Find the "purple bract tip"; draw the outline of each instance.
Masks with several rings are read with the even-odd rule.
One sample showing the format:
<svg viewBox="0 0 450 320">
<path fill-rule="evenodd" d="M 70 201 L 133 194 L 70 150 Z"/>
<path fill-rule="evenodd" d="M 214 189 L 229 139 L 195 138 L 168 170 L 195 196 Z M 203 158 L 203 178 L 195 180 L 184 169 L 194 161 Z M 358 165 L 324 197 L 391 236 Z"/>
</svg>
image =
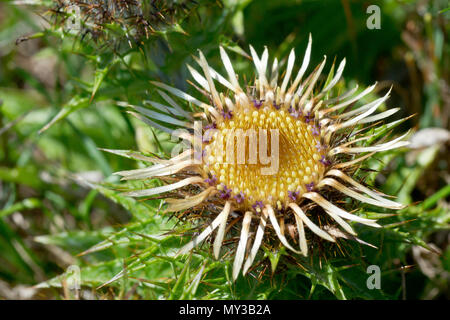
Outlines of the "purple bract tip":
<svg viewBox="0 0 450 320">
<path fill-rule="evenodd" d="M 245 198 L 245 196 L 243 192 L 241 191 L 240 193 L 235 196 L 234 195 L 234 199 L 235 199 L 237 203 L 239 203 L 243 202 L 243 201 Z"/>
<path fill-rule="evenodd" d="M 204 181 L 210 185 L 212 185 L 216 184 L 217 180 L 216 176 L 214 175 L 210 178 L 204 179 L 206 180 Z"/>
<path fill-rule="evenodd" d="M 288 191 L 288 195 L 289 197 L 292 201 L 296 201 L 298 197 L 299 193 L 299 191 L 294 192 L 292 191 Z"/>
<path fill-rule="evenodd" d="M 317 136 L 321 133 L 320 132 L 319 128 L 315 125 L 313 125 L 312 128 L 312 134 L 316 136 Z"/>
<path fill-rule="evenodd" d="M 312 183 L 308 183 L 306 186 L 306 191 L 307 189 L 309 193 L 310 192 L 313 191 L 314 187 L 314 182 L 310 182 Z"/>
<path fill-rule="evenodd" d="M 253 103 L 255 108 L 259 109 L 263 104 L 264 100 L 257 100 L 256 99 L 252 100 Z"/>
<path fill-rule="evenodd" d="M 206 130 L 211 129 L 216 129 L 217 127 L 216 123 L 214 122 L 211 123 L 207 125 L 206 125 L 204 129 Z"/>
<path fill-rule="evenodd" d="M 228 188 L 224 185 L 223 184 L 224 189 L 220 191 L 219 195 L 220 197 L 221 198 L 225 200 L 230 198 L 231 194 L 231 192 L 232 190 Z"/>
<path fill-rule="evenodd" d="M 272 104 L 275 109 L 278 110 L 281 108 L 281 104 L 276 104 L 275 100 L 274 102 L 273 100 Z"/>
<path fill-rule="evenodd" d="M 262 210 L 264 207 L 264 205 L 262 201 L 256 201 L 255 204 L 252 205 L 253 209 L 256 210 L 258 209 L 256 208 L 260 208 Z"/>
<path fill-rule="evenodd" d="M 327 159 L 326 158 L 323 154 L 322 157 L 319 161 L 326 166 L 327 166 L 331 165 L 331 161 Z"/>
<path fill-rule="evenodd" d="M 322 143 L 318 142 L 317 143 L 315 146 L 315 148 L 319 151 L 325 150 L 326 146 L 321 144 Z"/>
<path fill-rule="evenodd" d="M 314 182 L 310 182 L 312 183 L 306 184 L 306 188 L 308 192 L 311 192 L 314 188 Z"/>
<path fill-rule="evenodd" d="M 233 114 L 232 115 L 232 111 L 230 110 L 228 111 L 222 111 L 222 115 L 224 119 L 231 119 Z"/>
<path fill-rule="evenodd" d="M 292 117 L 298 119 L 302 114 L 301 110 L 297 110 L 291 106 L 290 106 L 288 110 L 288 111 Z"/>
<path fill-rule="evenodd" d="M 305 122 L 308 123 L 314 119 L 311 117 L 311 112 L 308 112 L 306 116 L 305 117 Z"/>
</svg>

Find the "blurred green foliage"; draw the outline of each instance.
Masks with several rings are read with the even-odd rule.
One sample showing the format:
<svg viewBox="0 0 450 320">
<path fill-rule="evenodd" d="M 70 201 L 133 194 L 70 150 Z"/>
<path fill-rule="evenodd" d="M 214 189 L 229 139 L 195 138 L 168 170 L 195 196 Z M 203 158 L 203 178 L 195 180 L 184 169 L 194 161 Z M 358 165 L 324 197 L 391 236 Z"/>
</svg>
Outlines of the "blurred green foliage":
<svg viewBox="0 0 450 320">
<path fill-rule="evenodd" d="M 64 19 L 52 12 L 55 2 L 45 1 L 33 6 L 18 5 L 18 1 L 0 2 L 0 298 L 74 298 L 65 291 L 67 266 L 80 265 L 82 285 L 81 298 L 140 299 L 425 299 L 448 298 L 450 265 L 449 144 L 429 143 L 423 148 L 405 153 L 387 152 L 369 160 L 360 175 L 386 193 L 394 195 L 409 207 L 393 215 L 370 206 L 358 206 L 361 215 L 383 218 L 384 230 L 358 227 L 359 238 L 376 245 L 378 250 L 350 242 L 344 245 L 345 255 L 330 253 L 326 260 L 316 255 L 306 258 L 288 256 L 284 250 L 261 252 L 261 263 L 247 277 L 231 283 L 232 245 L 221 261 L 214 261 L 207 245 L 188 258 L 175 258 L 174 254 L 186 239 L 179 236 L 193 227 L 160 213 L 158 201 L 139 201 L 119 195 L 128 185 L 119 182 L 113 172 L 145 165 L 99 149 L 139 150 L 145 153 L 167 153 L 173 145 L 168 136 L 129 116 L 117 101 L 140 105 L 159 98 L 148 81 L 160 80 L 192 93 L 186 63 L 195 64 L 192 57 L 201 48 L 211 65 L 220 68 L 219 44 L 234 52 L 233 63 L 237 72 L 252 78 L 251 62 L 245 54 L 250 43 L 260 52 L 266 44 L 273 56 L 284 57 L 293 46 L 298 54 L 305 49 L 309 32 L 313 37 L 312 66 L 325 54 L 332 59 L 348 58 L 342 86 L 366 85 L 379 81 L 379 93 L 393 84 L 393 95 L 386 105 L 402 107 L 398 118 L 417 114 L 400 125 L 401 130 L 412 127 L 419 131 L 429 127 L 449 128 L 449 14 L 447 1 L 372 1 L 381 8 L 381 30 L 371 30 L 366 27 L 366 1 L 222 0 L 189 2 L 184 8 L 164 12 L 165 22 L 154 26 L 150 36 L 129 41 L 128 31 L 110 21 L 104 27 L 105 38 L 99 38 L 66 29 Z M 379 265 L 382 271 L 382 290 L 369 290 L 366 285 L 368 265 Z M 24 286 L 33 288 L 32 293 L 22 290 Z"/>
</svg>

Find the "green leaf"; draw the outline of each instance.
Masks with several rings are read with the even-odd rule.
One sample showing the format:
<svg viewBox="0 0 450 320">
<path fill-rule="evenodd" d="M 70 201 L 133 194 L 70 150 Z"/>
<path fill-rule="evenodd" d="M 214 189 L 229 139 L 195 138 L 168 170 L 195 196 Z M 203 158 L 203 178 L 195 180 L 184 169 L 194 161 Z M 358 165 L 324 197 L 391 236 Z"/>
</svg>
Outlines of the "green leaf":
<svg viewBox="0 0 450 320">
<path fill-rule="evenodd" d="M 38 133 L 40 134 L 47 130 L 53 125 L 57 122 L 60 121 L 65 118 L 73 112 L 75 111 L 86 107 L 89 106 L 89 99 L 78 96 L 75 96 L 59 111 L 55 117 L 41 129 L 40 129 Z"/>
<path fill-rule="evenodd" d="M 35 188 L 39 189 L 41 187 L 45 185 L 40 179 L 36 179 L 37 173 L 37 169 L 30 165 L 26 166 L 13 168 L 4 167 L 0 167 L 0 180 L 12 182 L 29 186 Z"/>
<path fill-rule="evenodd" d="M 284 247 L 280 247 L 280 248 L 273 251 L 263 246 L 263 248 L 266 254 L 269 258 L 271 264 L 272 272 L 273 273 L 275 272 L 281 257 L 286 252 Z"/>
<path fill-rule="evenodd" d="M 0 218 L 4 217 L 18 211 L 33 209 L 40 207 L 42 204 L 40 200 L 35 198 L 27 198 L 8 207 L 1 210 L 0 211 Z"/>
<path fill-rule="evenodd" d="M 168 300 L 177 300 L 184 295 L 187 294 L 185 291 L 187 288 L 185 287 L 189 273 L 189 270 L 191 258 L 189 258 L 186 262 L 182 270 L 180 275 L 179 275 L 174 287 L 172 289 L 169 296 Z"/>
<path fill-rule="evenodd" d="M 103 68 L 99 68 L 95 70 L 95 77 L 92 90 L 91 97 L 89 101 L 91 103 L 98 90 L 103 81 L 110 70 L 114 65 L 120 61 L 121 60 L 117 58 L 112 61 L 105 67 Z"/>
</svg>

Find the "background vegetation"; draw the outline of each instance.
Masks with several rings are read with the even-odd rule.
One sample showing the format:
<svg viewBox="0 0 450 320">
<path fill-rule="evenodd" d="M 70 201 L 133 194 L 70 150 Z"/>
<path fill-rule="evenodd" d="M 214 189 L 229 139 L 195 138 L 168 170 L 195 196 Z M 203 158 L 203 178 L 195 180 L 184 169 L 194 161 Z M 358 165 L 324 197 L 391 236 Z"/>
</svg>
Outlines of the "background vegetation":
<svg viewBox="0 0 450 320">
<path fill-rule="evenodd" d="M 111 12 L 98 11 L 101 7 L 83 7 L 80 31 L 66 28 L 72 17 L 64 12 L 68 2 L 41 0 L 25 6 L 22 1 L 0 2 L 0 298 L 15 299 L 314 299 L 449 299 L 450 239 L 449 113 L 450 109 L 449 69 L 450 59 L 448 2 L 444 0 L 402 1 L 303 0 L 143 1 L 142 17 L 125 8 Z M 193 226 L 159 214 L 157 201 L 138 201 L 119 195 L 125 186 L 111 173 L 144 165 L 122 157 L 104 152 L 99 148 L 133 150 L 163 154 L 173 145 L 166 135 L 147 127 L 127 114 L 117 101 L 141 105 L 158 95 L 148 81 L 157 79 L 196 94 L 189 84 L 186 63 L 194 64 L 192 57 L 198 47 L 204 52 L 212 65 L 221 68 L 217 46 L 222 45 L 235 52 L 233 59 L 236 69 L 251 77 L 252 63 L 244 54 L 250 43 L 260 52 L 265 44 L 273 55 L 284 57 L 293 46 L 299 56 L 305 50 L 309 33 L 313 35 L 312 66 L 325 54 L 332 59 L 347 57 L 344 86 L 366 86 L 378 80 L 377 96 L 393 84 L 393 95 L 385 107 L 401 107 L 398 117 L 417 114 L 405 122 L 399 131 L 414 127 L 413 146 L 410 151 L 384 153 L 368 162 L 366 180 L 409 206 L 393 216 L 366 206 L 359 206 L 360 213 L 382 217 L 383 231 L 359 227 L 360 238 L 375 245 L 378 249 L 347 243 L 344 255 L 330 251 L 325 259 L 314 254 L 307 259 L 288 256 L 283 250 L 259 256 L 261 263 L 245 278 L 240 277 L 235 284 L 230 281 L 233 245 L 221 261 L 214 261 L 207 245 L 188 258 L 174 258 L 174 252 L 188 239 L 178 236 Z M 381 290 L 368 290 L 366 267 L 374 264 L 380 266 L 382 273 Z M 368 30 L 366 7 L 376 3 L 381 9 L 381 30 Z M 82 290 L 70 290 L 72 265 L 81 267 Z M 131 6 L 134 1 L 121 1 Z"/>
</svg>

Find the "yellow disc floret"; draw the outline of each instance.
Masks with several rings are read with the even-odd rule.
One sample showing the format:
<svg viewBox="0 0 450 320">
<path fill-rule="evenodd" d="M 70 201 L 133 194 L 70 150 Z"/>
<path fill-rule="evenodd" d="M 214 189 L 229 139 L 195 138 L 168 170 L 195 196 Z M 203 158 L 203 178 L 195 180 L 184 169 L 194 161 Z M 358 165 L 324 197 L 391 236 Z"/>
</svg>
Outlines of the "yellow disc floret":
<svg viewBox="0 0 450 320">
<path fill-rule="evenodd" d="M 205 148 L 206 153 L 204 169 L 217 185 L 221 196 L 225 198 L 233 199 L 244 208 L 257 208 L 265 203 L 277 206 L 283 205 L 298 198 L 304 193 L 310 191 L 321 178 L 325 167 L 324 158 L 320 141 L 320 129 L 311 118 L 293 110 L 278 109 L 269 103 L 259 103 L 258 107 L 250 106 L 229 113 L 221 122 L 217 123 L 217 129 L 211 134 L 211 138 Z"/>
</svg>

